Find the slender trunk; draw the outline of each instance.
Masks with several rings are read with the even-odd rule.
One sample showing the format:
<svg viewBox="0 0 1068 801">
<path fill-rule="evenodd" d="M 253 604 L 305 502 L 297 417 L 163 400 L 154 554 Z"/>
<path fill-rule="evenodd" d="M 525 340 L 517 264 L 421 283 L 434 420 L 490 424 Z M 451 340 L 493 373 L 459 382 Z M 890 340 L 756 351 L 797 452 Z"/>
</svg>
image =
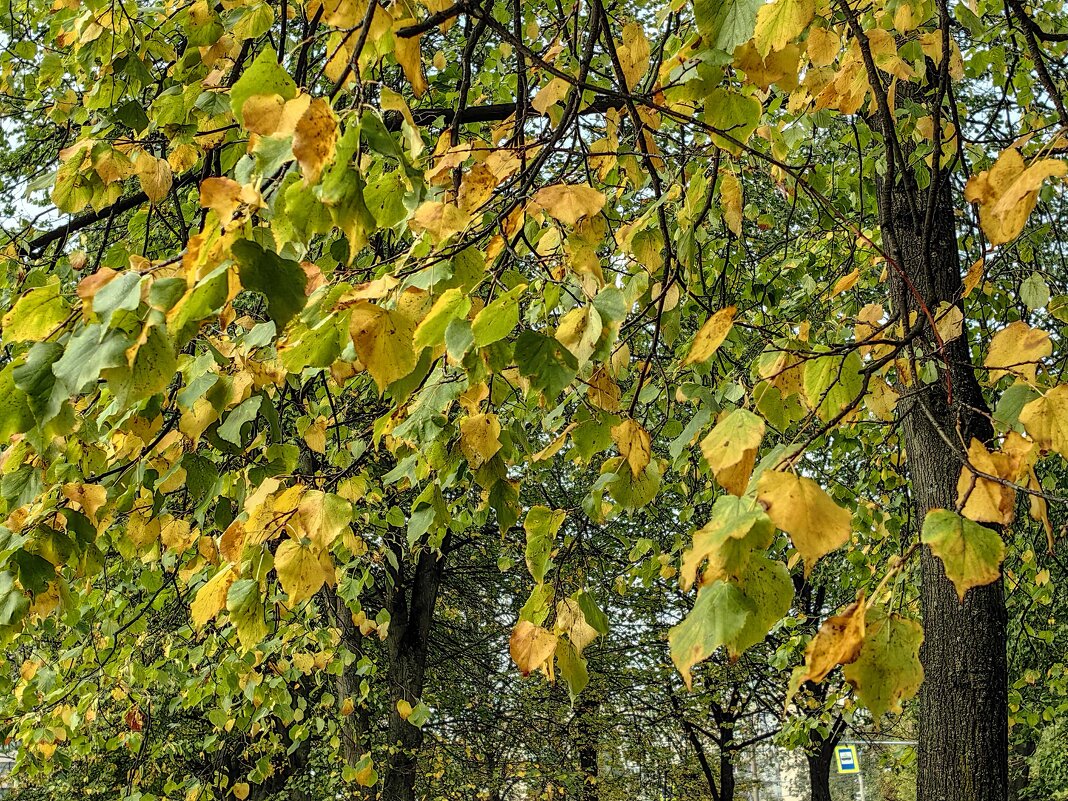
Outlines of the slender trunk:
<svg viewBox="0 0 1068 801">
<path fill-rule="evenodd" d="M 1007 790 L 1007 715 L 1006 610 L 1001 582 L 970 590 L 961 604 L 939 560 L 924 546 L 921 556 L 921 598 L 925 640 L 921 652 L 926 678 L 920 695 L 918 801 L 1005 801 Z M 939 380 L 926 384 L 917 377 L 899 403 L 917 528 L 930 508 L 955 508 L 956 486 L 964 452 L 972 437 L 988 442 L 994 433 L 970 357 L 967 335 L 945 344 L 942 357 L 929 330 L 914 343 L 938 363 Z M 929 192 L 917 190 L 911 175 L 900 175 L 891 187 L 884 180 L 879 188 L 880 218 L 884 243 L 897 266 L 891 265 L 893 303 L 899 319 L 908 322 L 913 311 L 921 323 L 943 302 L 960 304 L 961 276 L 950 181 L 944 175 L 929 214 L 925 212 Z"/>
<path fill-rule="evenodd" d="M 599 728 L 597 718 L 599 707 L 599 700 L 587 689 L 585 695 L 581 696 L 576 711 L 576 738 L 580 773 L 582 780 L 581 801 L 599 801 Z"/>
<path fill-rule="evenodd" d="M 837 718 L 826 737 L 818 736 L 818 729 L 813 729 L 811 736 L 815 747 L 806 754 L 808 766 L 811 801 L 831 801 L 831 797 L 829 780 L 832 760 L 835 749 L 845 728 L 843 718 Z"/>
<path fill-rule="evenodd" d="M 360 701 L 360 678 L 355 672 L 355 665 L 363 654 L 362 635 L 352 619 L 352 613 L 345 602 L 332 587 L 327 586 L 321 591 L 323 599 L 340 634 L 342 644 L 355 655 L 356 659 L 351 669 L 342 671 L 337 678 L 337 688 L 339 700 L 352 699 L 355 705 L 350 715 L 342 718 L 340 723 L 341 755 L 345 765 L 356 766 L 363 755 L 371 751 L 369 710 L 366 704 Z M 350 788 L 349 795 L 353 798 L 369 798 L 373 796 L 372 788 Z"/>
<path fill-rule="evenodd" d="M 721 801 L 720 793 L 716 778 L 709 762 L 702 742 L 694 726 L 685 715 L 682 705 L 670 683 L 665 683 L 665 689 L 676 718 L 679 722 L 695 754 L 708 788 L 710 798 L 714 801 Z M 729 795 L 724 797 L 729 799 Z"/>
<path fill-rule="evenodd" d="M 414 706 L 418 703 L 423 691 L 430 630 L 444 569 L 444 557 L 425 547 L 420 554 L 408 592 L 404 584 L 404 562 L 400 560 L 400 569 L 392 576 L 393 584 L 387 591 L 387 604 L 391 617 L 389 631 L 386 639 L 389 656 L 388 679 L 390 703 L 388 734 L 391 751 L 388 761 L 382 796 L 383 801 L 415 801 L 418 755 L 423 739 L 422 729 L 412 725 L 402 718 L 396 703 L 403 700 Z M 395 550 L 399 561 L 404 544 L 399 544 Z"/>
<path fill-rule="evenodd" d="M 733 801 L 736 787 L 734 757 L 737 752 L 731 748 L 730 740 L 726 740 L 721 748 L 720 761 L 720 775 L 719 779 L 720 791 L 720 798 L 724 801 Z"/>
</svg>

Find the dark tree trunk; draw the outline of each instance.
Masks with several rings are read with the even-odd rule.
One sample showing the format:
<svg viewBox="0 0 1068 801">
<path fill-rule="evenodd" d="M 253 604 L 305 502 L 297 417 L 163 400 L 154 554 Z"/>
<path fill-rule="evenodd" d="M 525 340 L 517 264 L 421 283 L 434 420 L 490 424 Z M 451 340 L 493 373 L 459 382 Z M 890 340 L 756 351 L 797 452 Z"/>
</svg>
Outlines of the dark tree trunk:
<svg viewBox="0 0 1068 801">
<path fill-rule="evenodd" d="M 808 767 L 811 801 L 831 801 L 829 778 L 834 751 L 845 729 L 845 724 L 843 719 L 839 717 L 835 721 L 826 737 L 819 736 L 817 729 L 813 729 L 810 736 L 813 742 L 813 746 L 806 754 Z"/>
<path fill-rule="evenodd" d="M 1007 719 L 1006 610 L 1001 582 L 970 590 L 961 604 L 939 560 L 924 546 L 921 556 L 921 597 L 925 640 L 921 652 L 926 678 L 920 695 L 918 801 L 1005 801 L 1007 790 Z M 899 408 L 918 530 L 927 511 L 935 507 L 955 509 L 956 486 L 969 440 L 989 441 L 993 434 L 986 405 L 971 362 L 967 334 L 947 344 L 940 358 L 928 322 L 926 330 L 915 343 L 938 362 L 939 380 L 927 385 L 917 379 L 902 396 Z M 928 191 L 917 191 L 911 173 L 900 174 L 891 187 L 885 179 L 879 187 L 880 217 L 884 244 L 889 250 L 893 306 L 899 319 L 908 323 L 912 311 L 921 325 L 943 301 L 960 304 L 961 276 L 950 181 L 943 175 L 928 214 Z"/>
<path fill-rule="evenodd" d="M 397 543 L 394 552 L 398 558 L 400 569 L 391 575 L 393 585 L 387 588 L 387 605 L 391 618 L 386 642 L 389 655 L 388 680 L 390 703 L 388 734 L 391 752 L 388 759 L 382 794 L 383 801 L 415 801 L 418 755 L 423 739 L 423 731 L 402 719 L 396 703 L 402 699 L 415 707 L 423 692 L 430 631 L 444 568 L 444 556 L 425 547 L 420 554 L 410 584 L 406 587 L 403 555 L 404 543 Z"/>
<path fill-rule="evenodd" d="M 581 801 L 600 801 L 599 774 L 599 727 L 597 718 L 600 703 L 588 688 L 580 698 L 576 714 L 576 742 L 580 772 L 582 778 Z"/>
<path fill-rule="evenodd" d="M 719 779 L 720 791 L 720 798 L 723 801 L 733 801 L 735 793 L 736 784 L 734 758 L 737 752 L 730 747 L 730 741 L 727 741 L 721 749 L 720 762 L 720 775 Z"/>
</svg>

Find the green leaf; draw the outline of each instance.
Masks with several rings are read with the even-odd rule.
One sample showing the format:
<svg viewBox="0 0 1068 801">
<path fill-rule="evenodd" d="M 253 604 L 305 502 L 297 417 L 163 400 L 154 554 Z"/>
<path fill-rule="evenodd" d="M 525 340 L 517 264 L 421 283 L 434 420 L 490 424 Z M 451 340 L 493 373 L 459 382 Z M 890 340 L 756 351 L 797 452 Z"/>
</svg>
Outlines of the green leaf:
<svg viewBox="0 0 1068 801">
<path fill-rule="evenodd" d="M 1050 288 L 1038 272 L 1032 272 L 1032 274 L 1020 284 L 1020 298 L 1031 311 L 1045 307 L 1050 302 Z"/>
<path fill-rule="evenodd" d="M 577 374 L 578 364 L 574 356 L 557 340 L 530 330 L 524 330 L 518 337 L 515 347 L 515 360 L 521 374 L 529 379 L 532 387 L 543 392 L 548 400 L 553 401 L 570 384 Z"/>
<path fill-rule="evenodd" d="M 754 551 L 769 547 L 774 537 L 775 527 L 762 506 L 752 497 L 723 496 L 714 503 L 710 521 L 694 534 L 693 547 L 684 553 L 680 571 L 680 582 L 685 591 L 695 583 L 699 567 L 707 560 L 707 565 L 700 584 L 708 584 L 718 579 L 740 576 L 745 570 Z"/>
<path fill-rule="evenodd" d="M 528 512 L 524 522 L 524 528 L 526 535 L 526 545 L 525 556 L 528 570 L 537 583 L 541 584 L 550 565 L 549 558 L 555 542 L 555 537 L 567 514 L 562 510 L 553 510 L 545 506 L 534 506 Z"/>
<path fill-rule="evenodd" d="M 900 711 L 902 701 L 912 697 L 922 684 L 924 673 L 918 654 L 923 640 L 923 631 L 918 623 L 896 614 L 887 615 L 883 610 L 874 608 L 867 611 L 866 632 L 859 658 L 843 667 L 844 677 L 855 689 L 860 700 L 871 712 L 877 722 L 887 711 Z"/>
<path fill-rule="evenodd" d="M 270 629 L 265 618 L 265 610 L 258 583 L 255 579 L 239 579 L 229 588 L 226 600 L 226 606 L 231 621 L 236 628 L 239 640 L 245 651 L 250 650 L 260 643 L 269 634 Z"/>
<path fill-rule="evenodd" d="M 125 352 L 130 343 L 123 335 L 116 331 L 111 331 L 100 324 L 92 324 L 79 331 L 67 342 L 63 355 L 52 367 L 58 383 L 69 396 L 82 393 L 98 381 L 103 370 L 123 366 L 125 359 Z"/>
<path fill-rule="evenodd" d="M 225 421 L 218 427 L 217 432 L 220 438 L 239 447 L 242 445 L 241 430 L 242 426 L 254 420 L 258 415 L 263 399 L 263 395 L 253 395 L 245 400 L 229 413 Z"/>
<path fill-rule="evenodd" d="M 555 653 L 560 674 L 568 687 L 570 698 L 573 703 L 589 682 L 589 678 L 586 658 L 580 655 L 572 645 L 566 639 L 561 638 L 557 640 Z"/>
<path fill-rule="evenodd" d="M 816 409 L 818 416 L 825 422 L 832 420 L 856 400 L 863 387 L 863 364 L 858 351 L 852 350 L 844 357 L 831 355 L 814 358 L 806 362 L 803 375 L 803 384 L 805 395 L 811 408 Z"/>
<path fill-rule="evenodd" d="M 0 440 L 7 442 L 12 435 L 25 432 L 32 428 L 35 421 L 27 395 L 17 386 L 13 376 L 14 368 L 13 364 L 9 364 L 0 371 Z"/>
<path fill-rule="evenodd" d="M 53 332 L 66 320 L 70 313 L 69 304 L 61 297 L 58 278 L 53 276 L 45 285 L 32 289 L 21 297 L 2 318 L 3 338 L 5 343 L 42 340 Z"/>
<path fill-rule="evenodd" d="M 688 687 L 692 688 L 691 667 L 708 658 L 721 646 L 738 639 L 746 629 L 748 617 L 757 610 L 755 604 L 734 584 L 722 581 L 718 581 L 699 590 L 694 607 L 682 622 L 672 628 L 669 633 L 669 645 L 672 659 Z"/>
<path fill-rule="evenodd" d="M 442 293 L 434 303 L 427 315 L 414 331 L 414 344 L 417 349 L 438 346 L 444 342 L 447 328 L 453 320 L 465 318 L 471 307 L 470 297 L 459 288 L 451 288 Z"/>
<path fill-rule="evenodd" d="M 297 90 L 296 84 L 287 72 L 279 65 L 276 53 L 272 47 L 268 46 L 262 50 L 257 58 L 243 73 L 230 90 L 231 108 L 236 119 L 243 124 L 243 106 L 248 99 L 255 95 L 280 95 L 283 100 L 289 100 L 296 96 Z"/>
<path fill-rule="evenodd" d="M 754 610 L 739 633 L 725 644 L 731 659 L 736 659 L 742 652 L 762 641 L 773 626 L 789 612 L 794 597 L 794 588 L 786 565 L 768 558 L 762 554 L 754 554 L 749 560 L 740 582 L 741 591 L 754 603 Z"/>
<path fill-rule="evenodd" d="M 29 600 L 21 590 L 16 586 L 14 574 L 8 571 L 1 571 L 0 576 L 0 626 L 7 627 L 19 623 L 25 615 L 29 607 Z"/>
<path fill-rule="evenodd" d="M 248 240 L 243 240 L 233 244 L 232 253 L 239 263 L 241 284 L 246 289 L 260 293 L 266 297 L 268 314 L 275 323 L 280 333 L 289 321 L 303 309 L 307 300 L 306 291 L 307 276 L 298 262 L 283 258 L 271 251 L 266 250 L 256 243 Z"/>
<path fill-rule="evenodd" d="M 947 576 L 953 583 L 962 602 L 967 589 L 992 583 L 1000 577 L 1000 565 L 1006 554 L 1006 547 L 1001 537 L 994 531 L 945 508 L 928 511 L 923 523 L 921 539 L 942 562 Z"/>
<path fill-rule="evenodd" d="M 764 0 L 694 0 L 694 16 L 703 40 L 710 47 L 732 54 L 735 48 L 752 38 L 755 26 L 757 12 Z"/>
<path fill-rule="evenodd" d="M 526 288 L 526 284 L 521 284 L 496 298 L 477 314 L 472 323 L 475 346 L 483 347 L 504 338 L 515 328 L 519 320 L 519 298 Z"/>
</svg>

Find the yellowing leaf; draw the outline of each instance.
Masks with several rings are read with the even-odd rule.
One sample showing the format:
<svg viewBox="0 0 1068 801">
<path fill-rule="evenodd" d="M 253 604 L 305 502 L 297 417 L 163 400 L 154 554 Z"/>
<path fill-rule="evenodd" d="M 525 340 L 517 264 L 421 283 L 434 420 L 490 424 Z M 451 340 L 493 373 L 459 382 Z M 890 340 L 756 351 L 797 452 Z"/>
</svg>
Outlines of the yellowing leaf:
<svg viewBox="0 0 1068 801">
<path fill-rule="evenodd" d="M 552 217 L 568 225 L 574 225 L 582 218 L 598 214 L 605 205 L 606 199 L 604 194 L 588 185 L 557 184 L 542 188 L 533 196 L 532 201 L 543 209 Z"/>
<path fill-rule="evenodd" d="M 134 164 L 141 187 L 153 205 L 167 196 L 173 181 L 173 175 L 169 164 L 166 159 L 155 158 L 142 150 Z"/>
<path fill-rule="evenodd" d="M 326 452 L 326 440 L 328 420 L 323 416 L 319 416 L 311 423 L 305 431 L 303 437 L 305 442 L 312 451 L 322 454 Z"/>
<path fill-rule="evenodd" d="M 556 339 L 568 349 L 576 358 L 580 366 L 588 362 L 594 351 L 603 331 L 602 318 L 592 304 L 574 308 L 563 316 L 556 332 Z"/>
<path fill-rule="evenodd" d="M 725 172 L 720 180 L 719 193 L 724 222 L 735 235 L 740 237 L 742 233 L 743 203 L 742 185 L 733 173 Z"/>
<path fill-rule="evenodd" d="M 820 682 L 838 665 L 850 664 L 855 661 L 860 655 L 865 635 L 866 606 L 862 595 L 858 600 L 845 609 L 842 614 L 827 618 L 816 635 L 810 642 L 806 651 L 806 663 L 791 683 L 798 686 L 807 681 Z"/>
<path fill-rule="evenodd" d="M 190 607 L 193 623 L 196 628 L 202 628 L 225 607 L 227 594 L 236 577 L 232 565 L 227 565 L 200 588 Z"/>
<path fill-rule="evenodd" d="M 814 67 L 822 67 L 829 66 L 837 57 L 842 48 L 841 39 L 834 31 L 827 28 L 813 27 L 809 32 L 806 42 L 806 52 L 811 62 Z"/>
<path fill-rule="evenodd" d="M 771 545 L 774 537 L 774 526 L 761 506 L 753 498 L 725 496 L 717 499 L 713 506 L 711 520 L 693 535 L 693 547 L 684 553 L 679 574 L 681 588 L 688 591 L 695 582 L 700 565 L 708 561 L 699 583 L 703 586 L 714 582 L 742 576 L 752 554 Z"/>
<path fill-rule="evenodd" d="M 1022 156 L 1016 148 L 1011 147 L 1002 152 L 991 169 L 972 176 L 965 187 L 965 198 L 969 201 L 980 205 L 980 225 L 993 245 L 1005 244 L 1019 235 L 1036 204 L 1040 187 L 1048 178 L 1065 176 L 1068 172 L 1068 162 L 1052 159 L 1040 159 L 1026 167 Z"/>
<path fill-rule="evenodd" d="M 289 606 L 294 606 L 311 597 L 326 583 L 332 579 L 332 574 L 326 571 L 322 560 L 329 561 L 329 556 L 290 539 L 286 539 L 279 547 L 275 555 L 275 568 L 282 587 L 289 597 Z"/>
<path fill-rule="evenodd" d="M 871 712 L 876 722 L 888 711 L 900 712 L 901 702 L 915 695 L 923 680 L 923 669 L 918 654 L 924 637 L 920 624 L 896 614 L 887 615 L 883 610 L 873 608 L 867 611 L 865 638 L 857 660 L 843 667 L 844 678 L 854 687 L 860 700 Z"/>
<path fill-rule="evenodd" d="M 412 37 L 395 37 L 394 54 L 411 86 L 416 97 L 420 97 L 428 90 L 428 85 L 423 68 L 420 44 L 420 36 Z M 407 19 L 396 22 L 395 27 L 399 28 L 416 23 L 415 19 Z"/>
<path fill-rule="evenodd" d="M 565 598 L 557 603 L 556 614 L 556 620 L 554 626 L 555 633 L 566 635 L 578 655 L 591 643 L 596 639 L 599 633 L 586 619 L 585 615 L 578 602 L 572 598 Z"/>
<path fill-rule="evenodd" d="M 1060 385 L 1050 390 L 1044 395 L 1026 404 L 1020 413 L 1019 418 L 1027 433 L 1041 451 L 1055 451 L 1068 458 L 1068 385 Z"/>
<path fill-rule="evenodd" d="M 1006 554 L 1006 548 L 1000 536 L 994 531 L 948 510 L 935 508 L 926 515 L 922 528 L 921 539 L 942 562 L 947 576 L 954 585 L 961 602 L 969 588 L 993 583 L 1000 577 L 1000 565 Z"/>
<path fill-rule="evenodd" d="M 233 785 L 232 790 L 233 795 L 240 801 L 245 801 L 250 793 L 250 787 L 248 783 L 240 782 Z"/>
<path fill-rule="evenodd" d="M 716 312 L 704 323 L 696 335 L 684 364 L 704 363 L 713 356 L 726 338 L 733 326 L 733 321 L 737 310 L 735 306 L 728 306 Z"/>
<path fill-rule="evenodd" d="M 651 458 L 651 438 L 647 431 L 635 420 L 629 418 L 611 428 L 611 435 L 621 454 L 625 459 L 635 477 L 641 474 L 649 463 Z"/>
<path fill-rule="evenodd" d="M 460 425 L 460 448 L 473 468 L 477 468 L 491 459 L 501 449 L 502 444 L 500 440 L 501 426 L 497 415 L 490 413 L 471 416 Z"/>
<path fill-rule="evenodd" d="M 963 292 L 962 297 L 967 298 L 981 282 L 983 278 L 985 261 L 982 257 L 973 262 L 970 266 L 963 280 Z"/>
<path fill-rule="evenodd" d="M 353 308 L 350 320 L 350 330 L 355 350 L 361 361 L 370 373 L 381 391 L 394 382 L 410 374 L 416 368 L 417 358 L 413 345 L 414 327 L 411 320 L 400 314 L 366 302 L 359 302 Z"/>
<path fill-rule="evenodd" d="M 860 275 L 859 267 L 839 279 L 834 285 L 828 294 L 828 298 L 832 298 L 842 293 L 847 291 L 858 283 Z"/>
<path fill-rule="evenodd" d="M 1016 471 L 1012 469 L 1012 460 L 1005 454 L 999 453 L 991 454 L 978 439 L 972 438 L 967 455 L 968 463 L 963 466 L 957 484 L 958 504 L 963 515 L 973 521 L 1006 524 L 1010 523 L 1014 514 L 1016 494 L 1012 487 L 983 476 L 993 476 L 1010 481 L 1016 480 Z"/>
<path fill-rule="evenodd" d="M 617 48 L 617 52 L 622 68 L 628 89 L 634 89 L 640 80 L 644 76 L 650 65 L 650 45 L 641 24 L 637 22 L 629 22 L 623 27 L 622 36 L 622 45 Z"/>
<path fill-rule="evenodd" d="M 736 409 L 721 419 L 713 429 L 701 442 L 701 451 L 719 483 L 731 494 L 741 496 L 744 492 L 755 464 L 757 451 L 765 431 L 764 421 L 758 416 L 744 409 Z"/>
<path fill-rule="evenodd" d="M 935 310 L 935 326 L 942 343 L 948 343 L 963 335 L 963 313 L 957 305 L 944 302 Z"/>
<path fill-rule="evenodd" d="M 851 534 L 851 516 L 849 511 L 837 505 L 816 482 L 808 478 L 769 470 L 761 475 L 758 485 L 758 497 L 776 526 L 788 534 L 805 562 L 806 576 L 819 558 L 848 542 Z"/>
<path fill-rule="evenodd" d="M 310 104 L 300 119 L 296 126 L 293 138 L 292 152 L 300 165 L 306 182 L 310 184 L 317 183 L 324 167 L 332 161 L 338 136 L 338 123 L 333 111 L 328 102 L 321 98 L 315 98 Z"/>
<path fill-rule="evenodd" d="M 571 88 L 571 83 L 561 77 L 554 77 L 542 88 L 538 92 L 531 102 L 531 107 L 541 114 L 546 114 L 552 106 L 566 98 Z"/>
<path fill-rule="evenodd" d="M 781 50 L 804 31 L 813 18 L 815 11 L 815 0 L 774 0 L 774 2 L 762 5 L 758 11 L 754 38 L 757 49 L 764 58 L 773 50 Z"/>
<path fill-rule="evenodd" d="M 510 656 L 525 677 L 535 670 L 542 670 L 552 678 L 552 659 L 557 643 L 557 637 L 550 632 L 526 620 L 520 620 L 515 627 L 510 638 L 509 647 Z"/>
<path fill-rule="evenodd" d="M 1052 354 L 1052 343 L 1048 334 L 1040 329 L 1033 329 L 1021 321 L 1015 321 L 993 336 L 984 364 L 991 371 L 990 377 L 993 382 L 1005 375 L 1016 374 L 1034 383 L 1036 377 L 1037 363 Z"/>
<path fill-rule="evenodd" d="M 397 711 L 402 720 L 408 720 L 414 710 L 410 702 L 405 699 L 399 699 L 396 704 Z"/>
</svg>

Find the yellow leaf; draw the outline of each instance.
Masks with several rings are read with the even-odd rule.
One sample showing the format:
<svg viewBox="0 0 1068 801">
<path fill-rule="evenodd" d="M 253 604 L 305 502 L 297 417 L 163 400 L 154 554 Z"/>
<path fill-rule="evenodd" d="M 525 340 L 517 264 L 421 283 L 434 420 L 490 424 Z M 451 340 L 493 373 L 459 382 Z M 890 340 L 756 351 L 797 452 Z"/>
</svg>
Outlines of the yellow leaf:
<svg viewBox="0 0 1068 801">
<path fill-rule="evenodd" d="M 287 539 L 278 548 L 275 558 L 275 568 L 282 587 L 289 597 L 289 606 L 294 606 L 311 597 L 326 583 L 333 577 L 325 571 L 322 559 L 330 560 L 328 555 L 319 553 L 291 539 Z"/>
<path fill-rule="evenodd" d="M 1068 458 L 1068 385 L 1060 385 L 1048 391 L 1045 395 L 1034 400 L 1025 405 L 1020 413 L 1019 420 L 1038 448 L 1043 452 L 1053 450 Z"/>
<path fill-rule="evenodd" d="M 212 619 L 225 607 L 227 594 L 236 577 L 232 565 L 227 565 L 200 588 L 190 607 L 191 615 L 194 626 L 199 629 Z"/>
<path fill-rule="evenodd" d="M 321 98 L 315 98 L 310 104 L 300 119 L 296 126 L 293 138 L 292 152 L 300 165 L 306 182 L 310 184 L 317 183 L 323 168 L 333 160 L 335 147 L 338 136 L 338 126 L 336 117 L 328 102 Z"/>
<path fill-rule="evenodd" d="M 179 554 L 188 550 L 199 537 L 199 530 L 191 526 L 188 520 L 174 517 L 166 514 L 161 521 L 161 530 L 160 535 L 161 541 L 167 549 Z"/>
<path fill-rule="evenodd" d="M 419 36 L 405 38 L 395 37 L 394 56 L 412 87 L 415 96 L 420 97 L 427 91 L 428 85 L 423 68 Z M 416 23 L 415 19 L 407 19 L 395 22 L 395 27 L 399 28 Z"/>
<path fill-rule="evenodd" d="M 742 230 L 743 204 L 743 196 L 741 182 L 731 173 L 727 172 L 722 175 L 719 187 L 719 193 L 722 210 L 723 218 L 729 229 L 737 236 L 741 236 Z"/>
<path fill-rule="evenodd" d="M 1013 470 L 1013 460 L 1004 453 L 991 454 L 979 439 L 973 438 L 968 449 L 967 462 L 962 468 L 957 485 L 957 503 L 962 515 L 974 521 L 1007 524 L 1011 522 L 1014 514 L 1016 493 L 1014 489 L 984 476 L 993 476 L 1014 482 L 1017 470 Z"/>
<path fill-rule="evenodd" d="M 806 577 L 818 559 L 849 541 L 851 532 L 851 515 L 849 511 L 837 505 L 825 491 L 813 480 L 792 474 L 767 470 L 761 475 L 758 485 L 758 497 L 776 526 L 789 535 L 805 563 Z"/>
<path fill-rule="evenodd" d="M 525 620 L 520 620 L 515 627 L 510 638 L 509 646 L 510 656 L 525 677 L 535 670 L 542 670 L 552 677 L 552 658 L 556 648 L 557 637 L 550 632 Z"/>
<path fill-rule="evenodd" d="M 860 273 L 859 268 L 856 268 L 846 275 L 841 277 L 835 284 L 828 295 L 828 298 L 832 298 L 852 288 L 859 281 Z"/>
<path fill-rule="evenodd" d="M 575 307 L 563 316 L 554 337 L 569 350 L 576 358 L 580 367 L 586 364 L 592 355 L 601 336 L 603 329 L 602 319 L 592 304 Z"/>
<path fill-rule="evenodd" d="M 240 782 L 242 783 L 237 783 L 233 786 L 232 791 L 233 795 L 241 801 L 244 801 L 248 796 L 250 792 L 250 787 L 248 783 Z"/>
<path fill-rule="evenodd" d="M 604 194 L 588 185 L 556 184 L 541 189 L 533 196 L 532 201 L 543 209 L 552 217 L 568 225 L 574 225 L 581 218 L 598 214 L 605 205 L 606 199 Z"/>
<path fill-rule="evenodd" d="M 629 22 L 624 27 L 622 33 L 622 45 L 617 48 L 617 52 L 622 68 L 628 89 L 634 89 L 637 84 L 648 70 L 650 62 L 650 45 L 641 24 L 634 22 Z"/>
<path fill-rule="evenodd" d="M 735 306 L 728 306 L 712 315 L 702 326 L 696 335 L 684 364 L 703 363 L 712 357 L 727 337 L 733 326 L 733 321 L 737 310 Z"/>
<path fill-rule="evenodd" d="M 135 168 L 141 187 L 153 205 L 165 198 L 170 190 L 173 180 L 172 172 L 169 164 L 166 159 L 159 159 L 142 150 L 135 161 Z"/>
<path fill-rule="evenodd" d="M 497 415 L 490 413 L 471 416 L 460 425 L 460 448 L 473 468 L 477 468 L 491 459 L 503 447 L 500 439 L 501 427 Z"/>
<path fill-rule="evenodd" d="M 762 5 L 758 10 L 754 39 L 756 45 L 761 55 L 765 57 L 773 50 L 780 50 L 803 33 L 815 14 L 815 0 L 774 0 L 774 2 Z"/>
<path fill-rule="evenodd" d="M 586 396 L 591 404 L 608 412 L 614 412 L 619 410 L 620 404 L 621 391 L 618 385 L 603 367 L 596 370 L 590 378 L 587 384 L 587 391 Z"/>
<path fill-rule="evenodd" d="M 651 438 L 647 431 L 633 419 L 629 418 L 611 428 L 611 435 L 619 450 L 620 454 L 624 457 L 634 476 L 639 476 L 650 462 L 651 456 Z"/>
<path fill-rule="evenodd" d="M 62 495 L 82 510 L 94 525 L 99 525 L 98 513 L 106 502 L 106 488 L 96 484 L 87 484 L 67 483 L 62 486 Z"/>
<path fill-rule="evenodd" d="M 303 437 L 305 442 L 311 450 L 317 453 L 324 454 L 326 450 L 326 439 L 328 420 L 323 416 L 319 416 L 311 423 L 305 431 Z"/>
<path fill-rule="evenodd" d="M 470 215 L 453 204 L 440 201 L 425 201 L 415 212 L 409 223 L 415 232 L 424 231 L 429 234 L 436 244 L 465 229 L 470 220 Z"/>
<path fill-rule="evenodd" d="M 982 281 L 984 273 L 984 258 L 979 258 L 970 266 L 963 280 L 963 297 L 967 298 Z"/>
<path fill-rule="evenodd" d="M 550 107 L 566 98 L 571 88 L 571 83 L 561 77 L 555 77 L 542 88 L 538 92 L 531 102 L 531 106 L 540 114 L 546 114 Z"/>
<path fill-rule="evenodd" d="M 1016 321 L 993 336 L 984 364 L 990 371 L 990 380 L 996 381 L 1005 375 L 1012 374 L 1018 375 L 1031 382 L 1035 381 L 1038 362 L 1052 354 L 1052 343 L 1048 334 L 1040 329 L 1033 329 L 1021 321 Z"/>
<path fill-rule="evenodd" d="M 806 663 L 791 684 L 798 686 L 807 681 L 820 682 L 838 665 L 852 663 L 859 657 L 864 639 L 866 610 L 863 595 L 858 600 L 845 609 L 842 614 L 827 618 L 816 635 L 810 642 L 806 651 Z"/>
<path fill-rule="evenodd" d="M 577 654 L 581 655 L 583 649 L 597 638 L 598 632 L 593 626 L 588 623 L 578 602 L 571 598 L 565 598 L 557 603 L 557 614 L 554 629 L 555 633 L 566 635 Z"/>
<path fill-rule="evenodd" d="M 755 463 L 757 451 L 765 432 L 764 420 L 745 409 L 737 409 L 722 418 L 708 435 L 701 442 L 702 453 L 721 486 L 733 495 L 740 496 L 744 493 Z"/>
<path fill-rule="evenodd" d="M 963 315 L 958 305 L 942 302 L 935 311 L 935 324 L 937 332 L 943 344 L 951 342 L 961 336 L 963 332 Z"/>
<path fill-rule="evenodd" d="M 965 198 L 969 201 L 980 205 L 980 226 L 993 245 L 1005 244 L 1019 235 L 1036 204 L 1039 190 L 1046 179 L 1065 176 L 1068 172 L 1068 162 L 1052 159 L 1039 159 L 1027 167 L 1020 152 L 1013 146 L 1002 152 L 991 169 L 972 176 L 965 187 Z"/>
<path fill-rule="evenodd" d="M 413 708 L 407 700 L 403 699 L 399 699 L 396 704 L 397 711 L 402 720 L 408 720 L 412 713 Z"/>
<path fill-rule="evenodd" d="M 822 67 L 829 66 L 837 57 L 842 47 L 840 38 L 833 30 L 814 26 L 809 32 L 806 42 L 806 51 L 811 62 L 814 67 Z"/>
<path fill-rule="evenodd" d="M 400 314 L 366 302 L 361 301 L 354 306 L 350 320 L 350 330 L 355 350 L 360 360 L 371 374 L 381 391 L 394 382 L 410 374 L 416 368 L 417 358 L 413 345 L 414 337 L 414 326 L 411 320 Z"/>
</svg>

